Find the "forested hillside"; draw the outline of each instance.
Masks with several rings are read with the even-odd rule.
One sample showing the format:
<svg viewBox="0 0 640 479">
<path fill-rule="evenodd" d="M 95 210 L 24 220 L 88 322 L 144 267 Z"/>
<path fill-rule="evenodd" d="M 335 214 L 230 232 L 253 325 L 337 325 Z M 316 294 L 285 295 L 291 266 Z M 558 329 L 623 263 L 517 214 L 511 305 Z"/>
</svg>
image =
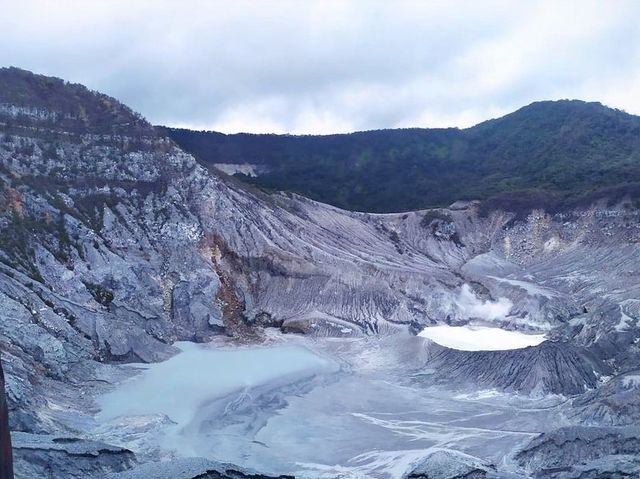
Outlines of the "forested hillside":
<svg viewBox="0 0 640 479">
<path fill-rule="evenodd" d="M 377 212 L 392 212 L 447 205 L 459 199 L 489 199 L 518 208 L 521 204 L 542 204 L 551 208 L 591 199 L 598 195 L 638 197 L 640 192 L 640 118 L 596 103 L 563 100 L 552 102 L 537 102 L 501 118 L 484 122 L 468 129 L 394 129 L 321 136 L 228 134 L 168 128 L 164 129 L 180 146 L 193 154 L 205 165 L 224 164 L 255 164 L 260 172 L 258 176 L 236 175 L 263 188 L 291 191 L 347 209 Z"/>
</svg>

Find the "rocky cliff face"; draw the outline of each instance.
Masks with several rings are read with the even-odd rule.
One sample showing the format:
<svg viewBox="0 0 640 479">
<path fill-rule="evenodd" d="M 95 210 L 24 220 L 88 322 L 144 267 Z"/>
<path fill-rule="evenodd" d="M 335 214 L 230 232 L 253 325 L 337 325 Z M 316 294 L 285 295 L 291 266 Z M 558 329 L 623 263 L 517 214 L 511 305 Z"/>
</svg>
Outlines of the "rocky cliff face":
<svg viewBox="0 0 640 479">
<path fill-rule="evenodd" d="M 245 341 L 259 341 L 267 326 L 319 336 L 384 335 L 437 323 L 462 324 L 472 321 L 512 329 L 546 331 L 553 342 L 518 352 L 466 353 L 434 347 L 425 356 L 425 368 L 438 369 L 443 379 L 455 374 L 460 382 L 518 392 L 578 394 L 598 386 L 604 377 L 640 367 L 638 349 L 640 278 L 640 232 L 637 209 L 623 201 L 552 215 L 537 210 L 522 219 L 500 211 L 484 212 L 478 203 L 458 203 L 447 209 L 384 215 L 348 212 L 293 195 L 265 195 L 210 172 L 118 101 L 65 82 L 14 69 L 0 69 L 0 344 L 7 375 L 7 394 L 12 428 L 33 433 L 75 433 L 77 423 L 96 410 L 90 396 L 119 373 L 109 364 L 132 361 L 156 362 L 172 355 L 175 340 L 204 341 L 223 333 Z M 505 314 L 495 315 L 493 305 L 508 304 Z"/>
</svg>

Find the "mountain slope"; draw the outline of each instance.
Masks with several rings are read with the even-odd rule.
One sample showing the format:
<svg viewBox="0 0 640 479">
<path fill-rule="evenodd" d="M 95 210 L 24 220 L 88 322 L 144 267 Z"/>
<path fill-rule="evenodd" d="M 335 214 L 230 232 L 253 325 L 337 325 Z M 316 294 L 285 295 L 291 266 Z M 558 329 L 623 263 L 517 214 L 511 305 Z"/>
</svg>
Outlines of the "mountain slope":
<svg viewBox="0 0 640 479">
<path fill-rule="evenodd" d="M 239 171 L 244 180 L 266 188 L 296 192 L 346 209 L 377 212 L 405 211 L 428 207 L 446 206 L 460 199 L 484 199 L 511 193 L 522 201 L 524 191 L 530 208 L 542 205 L 559 206 L 571 204 L 602 189 L 615 187 L 637 198 L 640 190 L 640 118 L 593 103 L 577 101 L 536 102 L 502 118 L 485 122 L 468 129 L 415 129 L 368 131 L 342 135 L 310 136 L 230 134 L 164 128 L 164 132 L 206 165 L 216 165 L 229 172 Z"/>
</svg>

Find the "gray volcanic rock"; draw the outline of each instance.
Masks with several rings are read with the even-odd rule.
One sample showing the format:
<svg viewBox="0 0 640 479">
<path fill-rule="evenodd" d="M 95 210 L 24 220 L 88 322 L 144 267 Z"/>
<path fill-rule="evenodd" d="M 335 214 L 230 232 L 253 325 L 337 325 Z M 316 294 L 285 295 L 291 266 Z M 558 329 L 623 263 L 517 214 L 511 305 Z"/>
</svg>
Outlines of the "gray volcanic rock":
<svg viewBox="0 0 640 479">
<path fill-rule="evenodd" d="M 20 432 L 13 432 L 13 441 L 16 478 L 47 478 L 56 479 L 62 477 L 80 479 L 90 477 L 98 477 L 110 472 L 120 471 L 130 468 L 135 462 L 134 454 L 129 450 L 94 441 L 58 436 L 32 434 Z"/>
<path fill-rule="evenodd" d="M 640 428 L 636 426 L 630 427 L 583 427 L 576 426 L 560 428 L 543 434 L 534 439 L 514 457 L 528 472 L 540 477 L 589 477 L 586 471 L 611 468 L 613 462 L 619 463 L 622 470 L 629 468 L 628 456 L 640 458 Z M 578 465 L 585 465 L 578 469 L 574 471 Z"/>
<path fill-rule="evenodd" d="M 436 243 L 440 252 L 458 262 L 467 254 L 459 246 L 428 239 L 418 216 L 410 220 L 425 241 L 396 240 L 397 219 L 343 211 L 298 197 L 268 196 L 238 188 L 210 173 L 120 103 L 76 85 L 14 69 L 1 70 L 0 113 L 0 285 L 0 345 L 4 351 L 12 425 L 25 431 L 52 432 L 62 427 L 60 410 L 92 408 L 91 404 L 68 404 L 78 386 L 97 388 L 80 374 L 72 388 L 68 377 L 71 370 L 98 371 L 100 362 L 160 361 L 177 352 L 169 345 L 176 340 L 205 341 L 220 333 L 256 340 L 262 325 L 297 324 L 313 335 L 386 334 L 406 328 L 408 322 L 449 315 L 464 318 L 464 312 L 450 301 L 451 291 L 463 281 L 426 250 Z"/>
<path fill-rule="evenodd" d="M 586 350 L 564 343 L 546 341 L 537 346 L 505 351 L 459 351 L 435 345 L 429 347 L 430 356 L 425 367 L 434 371 L 433 377 L 445 384 L 450 384 L 453 377 L 457 386 L 472 385 L 488 389 L 493 388 L 508 391 L 543 394 L 548 393 L 570 395 L 580 394 L 598 385 L 598 375 L 606 374 L 609 368 Z"/>
<path fill-rule="evenodd" d="M 572 404 L 575 410 L 570 413 L 573 417 L 579 418 L 582 423 L 588 425 L 609 425 L 613 426 L 636 425 L 640 424 L 640 370 L 619 375 L 611 379 L 598 388 L 591 391 L 574 399 Z"/>
<path fill-rule="evenodd" d="M 185 458 L 156 463 L 148 463 L 123 472 L 108 475 L 106 479 L 211 479 L 294 479 L 293 476 L 284 475 L 276 476 L 264 475 L 253 471 L 249 471 L 230 464 L 224 464 L 200 458 Z"/>
<path fill-rule="evenodd" d="M 407 475 L 407 479 L 483 479 L 489 477 L 488 474 L 495 472 L 495 468 L 491 465 L 482 460 L 456 451 L 446 450 L 438 450 L 431 453 Z"/>
</svg>

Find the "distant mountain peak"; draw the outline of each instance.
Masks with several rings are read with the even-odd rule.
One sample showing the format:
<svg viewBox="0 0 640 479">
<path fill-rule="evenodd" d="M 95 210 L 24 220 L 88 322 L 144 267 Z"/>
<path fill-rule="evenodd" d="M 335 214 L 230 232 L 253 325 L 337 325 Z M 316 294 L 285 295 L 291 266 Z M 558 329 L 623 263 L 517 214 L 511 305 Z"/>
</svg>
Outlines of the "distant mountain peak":
<svg viewBox="0 0 640 479">
<path fill-rule="evenodd" d="M 633 116 L 623 111 L 606 106 L 599 102 L 590 102 L 574 99 L 562 99 L 560 100 L 546 100 L 533 102 L 499 118 L 491 119 L 480 123 L 467 129 L 471 130 L 494 124 L 505 124 L 510 122 L 525 121 L 538 121 L 543 120 L 547 121 L 552 120 L 557 123 L 569 119 L 574 120 L 590 116 L 612 117 Z"/>
</svg>

